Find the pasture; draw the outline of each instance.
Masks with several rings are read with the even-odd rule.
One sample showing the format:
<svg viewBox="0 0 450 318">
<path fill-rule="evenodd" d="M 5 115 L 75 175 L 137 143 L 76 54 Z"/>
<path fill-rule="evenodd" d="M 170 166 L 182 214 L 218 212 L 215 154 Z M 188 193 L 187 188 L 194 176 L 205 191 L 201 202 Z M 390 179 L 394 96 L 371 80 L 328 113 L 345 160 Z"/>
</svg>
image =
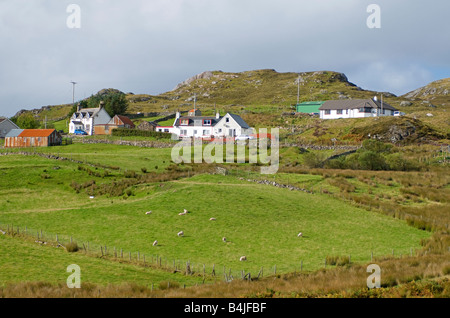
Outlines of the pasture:
<svg viewBox="0 0 450 318">
<path fill-rule="evenodd" d="M 303 270 L 311 271 L 324 267 L 327 256 L 350 257 L 352 262 L 367 262 L 371 256 L 404 255 L 421 248 L 420 241 L 430 237 L 430 233 L 407 225 L 405 221 L 362 209 L 326 194 L 297 191 L 260 184 L 230 175 L 199 174 L 191 177 L 164 182 L 137 183 L 130 186 L 131 195 L 115 196 L 106 195 L 96 196 L 91 200 L 85 191 L 77 193 L 71 186 L 72 180 L 81 183 L 95 180 L 96 184 L 107 184 L 125 178 L 120 171 L 131 169 L 138 171 L 142 167 L 147 167 L 149 171 L 161 172 L 170 165 L 170 149 L 158 149 L 98 144 L 94 145 L 73 144 L 65 147 L 53 147 L 43 150 L 96 165 L 95 172 L 109 171 L 108 175 L 96 176 L 79 169 L 80 164 L 71 161 L 48 159 L 37 156 L 10 155 L 0 157 L 0 226 L 11 225 L 41 230 L 67 240 L 71 237 L 80 244 L 89 242 L 92 247 L 108 246 L 110 251 L 114 248 L 150 257 L 159 256 L 168 264 L 179 264 L 182 268 L 188 260 L 199 273 L 204 265 L 208 273 L 214 268 L 219 276 L 225 271 L 238 278 L 241 271 L 250 272 L 254 278 L 262 268 L 265 275 Z M 24 262 L 15 251 L 38 248 L 30 245 L 19 244 L 14 240 L 2 246 L 2 254 L 8 254 L 7 262 L 24 265 L 22 272 L 6 271 L 1 278 L 2 283 L 13 281 L 41 280 L 37 274 L 27 276 L 34 262 Z M 39 247 L 36 259 L 51 263 L 53 258 L 78 257 L 86 262 L 101 262 L 95 257 L 84 256 L 81 252 L 69 254 Z M 291 183 L 316 185 L 324 182 L 321 176 L 302 174 L 278 174 L 278 180 L 289 178 Z M 93 277 L 92 282 L 126 282 L 135 279 L 122 274 L 115 279 Z M 129 272 L 142 271 L 122 265 Z M 177 215 L 185 209 L 191 212 L 184 216 Z M 146 282 L 152 281 L 151 276 L 160 274 L 150 272 Z M 245 262 L 238 261 L 243 254 L 248 258 Z M 119 167 L 120 170 L 108 169 L 109 165 Z M 184 231 L 184 237 L 177 236 L 178 231 Z M 56 267 L 49 266 L 48 271 L 56 271 Z M 296 237 L 300 231 L 304 233 L 302 238 Z M 156 239 L 160 243 L 156 246 L 151 245 Z M 151 209 L 151 215 L 144 214 Z M 102 259 L 102 264 L 110 263 Z M 68 277 L 64 271 L 61 276 Z M 227 242 L 221 240 L 226 236 Z"/>
</svg>

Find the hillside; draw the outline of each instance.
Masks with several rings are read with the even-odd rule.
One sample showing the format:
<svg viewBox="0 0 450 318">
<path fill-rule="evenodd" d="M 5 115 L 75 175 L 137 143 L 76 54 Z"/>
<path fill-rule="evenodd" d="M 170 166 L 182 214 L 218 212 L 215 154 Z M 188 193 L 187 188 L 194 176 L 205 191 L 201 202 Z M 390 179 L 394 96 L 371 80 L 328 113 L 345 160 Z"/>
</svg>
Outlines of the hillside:
<svg viewBox="0 0 450 318">
<path fill-rule="evenodd" d="M 450 121 L 447 109 L 450 104 L 450 78 L 439 80 L 401 96 L 396 96 L 391 93 L 366 90 L 349 81 L 345 74 L 331 71 L 304 72 L 300 73 L 290 72 L 281 73 L 271 69 L 264 69 L 235 73 L 219 71 L 206 71 L 191 77 L 179 83 L 173 90 L 157 95 L 127 93 L 126 97 L 129 102 L 128 113 L 133 114 L 142 113 L 146 115 L 142 120 L 153 120 L 178 110 L 187 110 L 195 106 L 205 114 L 213 114 L 215 110 L 222 112 L 231 112 L 241 115 L 252 127 L 281 127 L 295 131 L 305 131 L 309 125 L 325 125 L 330 133 L 336 137 L 343 135 L 316 118 L 307 119 L 302 117 L 284 118 L 285 114 L 292 112 L 297 101 L 297 93 L 299 88 L 299 101 L 372 98 L 383 94 L 384 101 L 406 113 L 408 117 L 419 120 L 445 135 L 449 133 Z M 43 123 L 46 117 L 49 122 L 54 121 L 56 129 L 67 129 L 66 115 L 70 112 L 71 105 L 59 105 L 57 106 L 47 106 L 31 110 L 34 116 Z M 332 126 L 338 125 L 340 131 L 348 131 L 352 128 L 347 125 L 347 121 L 336 122 Z M 369 118 L 362 120 L 361 124 L 370 127 L 373 121 Z M 25 111 L 21 110 L 17 115 Z"/>
<path fill-rule="evenodd" d="M 411 101 L 420 102 L 425 105 L 430 106 L 446 106 L 450 105 L 450 78 L 445 78 L 431 83 L 423 87 L 417 89 L 406 94 L 401 96 L 402 98 L 407 99 Z"/>
</svg>

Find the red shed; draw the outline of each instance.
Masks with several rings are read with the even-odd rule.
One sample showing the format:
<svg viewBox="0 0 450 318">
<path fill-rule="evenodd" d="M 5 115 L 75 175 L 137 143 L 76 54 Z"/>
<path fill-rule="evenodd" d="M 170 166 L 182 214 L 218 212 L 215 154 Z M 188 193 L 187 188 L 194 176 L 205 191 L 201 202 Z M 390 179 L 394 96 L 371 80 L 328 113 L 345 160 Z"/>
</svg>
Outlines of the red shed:
<svg viewBox="0 0 450 318">
<path fill-rule="evenodd" d="M 4 147 L 43 147 L 56 145 L 60 145 L 62 141 L 61 135 L 54 129 L 12 129 L 5 137 L 5 142 Z"/>
</svg>

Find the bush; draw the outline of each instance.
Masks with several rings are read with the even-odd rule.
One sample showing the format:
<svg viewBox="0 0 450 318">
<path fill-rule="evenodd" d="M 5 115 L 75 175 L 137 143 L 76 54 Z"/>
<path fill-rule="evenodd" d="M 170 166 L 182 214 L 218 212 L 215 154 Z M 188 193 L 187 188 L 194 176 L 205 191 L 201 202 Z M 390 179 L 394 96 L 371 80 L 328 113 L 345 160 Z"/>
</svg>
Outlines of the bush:
<svg viewBox="0 0 450 318">
<path fill-rule="evenodd" d="M 320 168 L 323 166 L 325 158 L 325 155 L 322 153 L 317 153 L 312 152 L 308 153 L 303 156 L 304 162 L 305 165 L 310 168 Z"/>
<path fill-rule="evenodd" d="M 66 249 L 67 251 L 73 253 L 71 252 L 76 252 L 80 249 L 79 248 L 76 242 L 73 242 L 66 244 Z"/>
<path fill-rule="evenodd" d="M 171 139 L 172 134 L 168 133 L 152 131 L 148 131 L 136 129 L 122 128 L 116 128 L 112 130 L 112 136 L 128 137 L 132 136 L 133 137 L 137 136 L 144 137 L 154 137 L 157 139 Z"/>
<path fill-rule="evenodd" d="M 367 139 L 363 141 L 362 145 L 362 149 L 368 151 L 372 151 L 378 153 L 385 153 L 383 152 L 389 153 L 391 152 L 393 145 L 391 144 L 384 143 L 380 141 L 373 139 Z"/>
<path fill-rule="evenodd" d="M 388 167 L 383 156 L 379 154 L 379 153 L 372 150 L 368 150 L 363 152 L 359 154 L 358 161 L 360 165 L 360 167 L 364 170 L 384 170 Z"/>
</svg>

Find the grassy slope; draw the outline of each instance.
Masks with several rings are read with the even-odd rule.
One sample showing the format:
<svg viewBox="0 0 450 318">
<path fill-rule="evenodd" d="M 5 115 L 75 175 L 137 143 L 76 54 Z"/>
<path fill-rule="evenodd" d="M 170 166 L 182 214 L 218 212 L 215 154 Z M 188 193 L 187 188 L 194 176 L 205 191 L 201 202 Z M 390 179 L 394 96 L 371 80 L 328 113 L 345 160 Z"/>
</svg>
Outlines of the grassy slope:
<svg viewBox="0 0 450 318">
<path fill-rule="evenodd" d="M 139 186 L 134 190 L 135 194 L 127 199 L 98 197 L 90 201 L 84 193 L 76 194 L 69 186 L 70 180 L 77 178 L 81 181 L 92 178 L 78 171 L 75 164 L 57 162 L 61 169 L 51 170 L 56 162 L 41 158 L 11 156 L 2 159 L 1 165 L 2 179 L 9 181 L 2 189 L 0 199 L 3 207 L 0 217 L 2 223 L 26 226 L 67 237 L 72 236 L 80 242 L 88 241 L 92 244 L 113 246 L 134 252 L 139 251 L 148 255 L 158 254 L 169 260 L 191 261 L 197 264 L 206 264 L 210 269 L 212 264 L 223 265 L 234 270 L 244 270 L 258 271 L 262 265 L 267 270 L 277 264 L 277 271 L 289 271 L 299 267 L 301 259 L 305 269 L 314 269 L 321 266 L 326 255 L 351 255 L 352 260 L 367 260 L 373 250 L 375 255 L 389 254 L 393 249 L 398 253 L 407 254 L 411 249 L 419 248 L 419 240 L 430 234 L 407 226 L 404 222 L 362 210 L 325 195 L 314 195 L 259 185 L 230 177 L 205 175 L 166 184 L 162 187 L 155 185 Z M 41 177 L 43 169 L 50 171 L 51 179 L 45 179 Z M 193 212 L 185 216 L 177 216 L 185 208 Z M 239 262 L 240 255 L 246 255 L 249 260 L 245 263 Z M 300 241 L 295 235 L 302 230 L 305 236 Z M 176 233 L 182 229 L 186 237 L 177 237 Z M 156 238 L 160 243 L 156 248 L 150 245 Z M 220 239 L 225 235 L 230 242 L 225 244 Z M 143 213 L 149 210 L 154 211 L 149 217 Z M 210 217 L 218 218 L 215 222 L 209 221 Z"/>
<path fill-rule="evenodd" d="M 64 249 L 41 245 L 28 241 L 7 236 L 0 235 L 0 269 L 0 287 L 10 283 L 43 281 L 54 284 L 60 283 L 65 284 L 68 277 L 71 273 L 66 273 L 67 266 L 74 264 L 80 266 L 81 272 L 81 283 L 90 283 L 103 285 L 112 284 L 120 284 L 126 282 L 134 282 L 140 285 L 150 286 L 153 282 L 157 288 L 159 282 L 168 281 L 175 281 L 189 285 L 197 284 L 202 280 L 193 276 L 188 277 L 181 275 L 176 275 L 166 271 L 124 263 L 114 262 L 99 258 L 86 256 L 82 253 L 68 253 Z"/>
</svg>

